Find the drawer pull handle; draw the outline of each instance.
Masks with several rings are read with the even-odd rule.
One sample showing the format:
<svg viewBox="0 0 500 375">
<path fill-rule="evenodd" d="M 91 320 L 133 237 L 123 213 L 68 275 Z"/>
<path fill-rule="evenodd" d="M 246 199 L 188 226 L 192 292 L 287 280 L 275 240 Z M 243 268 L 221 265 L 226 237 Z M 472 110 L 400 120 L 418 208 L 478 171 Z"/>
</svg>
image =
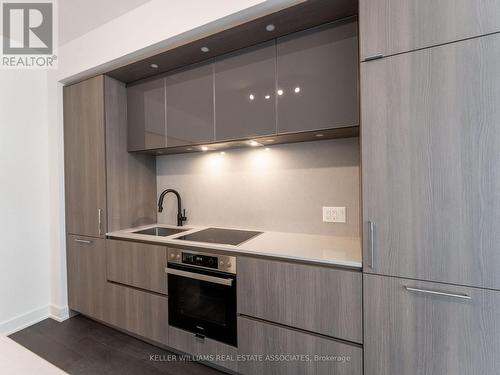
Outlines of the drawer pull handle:
<svg viewBox="0 0 500 375">
<path fill-rule="evenodd" d="M 375 55 L 369 56 L 364 59 L 365 62 L 370 61 L 371 61 L 383 58 L 385 56 L 382 54 L 377 54 Z"/>
<path fill-rule="evenodd" d="M 442 292 L 423 289 L 404 286 L 405 289 L 410 292 L 417 293 L 428 294 L 447 297 L 462 299 L 466 300 L 470 300 L 473 298 L 472 297 L 466 294 L 457 294 Z"/>
<path fill-rule="evenodd" d="M 90 244 L 93 242 L 89 240 L 75 239 L 74 241 L 78 243 Z"/>
</svg>

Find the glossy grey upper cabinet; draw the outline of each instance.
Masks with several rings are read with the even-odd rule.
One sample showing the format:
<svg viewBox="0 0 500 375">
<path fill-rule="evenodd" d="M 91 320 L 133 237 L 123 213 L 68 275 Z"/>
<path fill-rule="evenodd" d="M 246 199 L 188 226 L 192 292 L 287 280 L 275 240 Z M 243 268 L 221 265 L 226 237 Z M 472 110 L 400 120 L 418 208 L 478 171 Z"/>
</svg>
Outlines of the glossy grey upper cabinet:
<svg viewBox="0 0 500 375">
<path fill-rule="evenodd" d="M 295 34 L 279 39 L 277 44 L 278 106 L 278 133 L 287 133 L 353 126 L 359 125 L 358 92 L 358 56 L 357 21 L 350 20 L 332 23 L 321 27 Z"/>
<path fill-rule="evenodd" d="M 276 105 L 275 101 L 276 81 L 275 67 L 276 59 L 275 41 L 273 41 L 224 56 L 215 61 L 215 102 L 216 124 L 216 140 L 242 139 L 257 136 L 271 135 L 276 133 Z"/>
<path fill-rule="evenodd" d="M 369 221 L 373 222 L 373 235 L 364 235 L 364 272 L 488 288 L 500 289 L 500 128 L 499 124 L 500 98 L 500 34 L 491 35 L 390 57 L 361 64 L 363 215 L 367 231 Z"/>
<path fill-rule="evenodd" d="M 167 101 L 167 147 L 171 147 L 210 142 L 214 142 L 214 106 L 213 83 L 213 64 L 205 64 L 186 68 L 169 75 L 165 78 Z"/>
<path fill-rule="evenodd" d="M 360 33 L 360 50 L 361 60 L 380 54 L 389 55 L 450 42 L 500 31 L 500 2 L 495 0 L 359 0 Z"/>
<path fill-rule="evenodd" d="M 128 128 L 128 151 L 135 151 L 162 148 L 166 147 L 166 124 L 165 101 L 165 91 L 164 78 L 158 79 L 141 83 L 127 87 L 127 106 Z"/>
</svg>

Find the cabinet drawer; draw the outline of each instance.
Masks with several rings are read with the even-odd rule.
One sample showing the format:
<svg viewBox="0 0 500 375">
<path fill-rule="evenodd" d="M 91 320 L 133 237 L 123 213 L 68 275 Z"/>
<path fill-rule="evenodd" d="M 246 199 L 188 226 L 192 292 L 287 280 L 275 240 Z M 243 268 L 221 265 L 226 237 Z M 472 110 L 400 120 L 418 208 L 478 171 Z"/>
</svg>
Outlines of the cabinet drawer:
<svg viewBox="0 0 500 375">
<path fill-rule="evenodd" d="M 364 296 L 365 308 L 364 323 L 365 375 L 401 374 L 412 375 L 431 374 L 492 375 L 497 374 L 500 367 L 500 321 L 497 316 L 500 309 L 500 292 L 435 283 L 373 275 L 364 275 Z M 452 296 L 430 294 L 429 291 L 458 295 Z M 470 299 L 459 298 L 464 295 L 470 296 Z M 418 290 L 409 291 L 406 287 Z"/>
<path fill-rule="evenodd" d="M 106 246 L 107 266 L 107 276 L 108 280 L 163 294 L 167 294 L 167 280 L 165 270 L 167 263 L 167 251 L 166 247 L 126 241 L 111 240 L 107 240 Z"/>
<path fill-rule="evenodd" d="M 111 283 L 107 283 L 107 295 L 105 321 L 120 328 L 153 341 L 166 345 L 168 345 L 168 301 L 166 297 Z"/>
<path fill-rule="evenodd" d="M 207 362 L 211 362 L 219 366 L 235 371 L 237 371 L 237 348 L 208 338 L 202 339 L 195 336 L 195 334 L 169 325 L 169 342 L 168 346 L 191 355 L 207 359 Z"/>
<path fill-rule="evenodd" d="M 351 345 L 298 331 L 242 317 L 238 317 L 239 341 L 239 355 L 250 360 L 239 361 L 239 372 L 245 375 L 270 374 L 276 375 L 285 374 L 309 374 L 362 375 L 362 347 Z M 306 356 L 299 360 L 290 360 L 290 356 Z M 263 359 L 253 357 L 263 355 Z"/>
<path fill-rule="evenodd" d="M 388 55 L 436 45 L 495 32 L 500 31 L 500 2 L 493 0 L 438 0 L 360 0 L 359 5 L 361 59 L 378 54 Z"/>
<path fill-rule="evenodd" d="M 238 262 L 238 313 L 267 320 L 355 342 L 362 342 L 362 277 L 361 272 L 259 259 L 239 257 Z"/>
</svg>

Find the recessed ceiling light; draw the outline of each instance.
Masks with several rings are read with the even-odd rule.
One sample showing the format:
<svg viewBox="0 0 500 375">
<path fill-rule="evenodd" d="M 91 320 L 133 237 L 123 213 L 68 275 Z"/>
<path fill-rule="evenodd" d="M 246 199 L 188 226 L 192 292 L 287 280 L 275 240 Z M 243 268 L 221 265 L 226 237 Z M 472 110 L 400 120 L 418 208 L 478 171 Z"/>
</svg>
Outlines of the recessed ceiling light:
<svg viewBox="0 0 500 375">
<path fill-rule="evenodd" d="M 208 147 L 206 146 L 202 146 L 201 149 L 203 151 L 208 151 Z"/>
<path fill-rule="evenodd" d="M 269 32 L 271 32 L 275 30 L 275 25 L 273 24 L 270 24 L 266 25 L 266 30 Z"/>
<path fill-rule="evenodd" d="M 210 51 L 210 49 L 208 47 L 204 46 L 202 48 L 201 46 L 201 51 L 204 53 L 206 53 Z"/>
<path fill-rule="evenodd" d="M 283 96 L 284 91 L 282 89 L 278 89 L 277 92 L 277 94 L 281 96 L 282 94 Z"/>
<path fill-rule="evenodd" d="M 265 99 L 267 100 L 270 99 L 270 95 L 265 95 Z"/>
<path fill-rule="evenodd" d="M 295 87 L 294 91 L 295 93 L 299 93 L 301 91 L 300 87 Z"/>
<path fill-rule="evenodd" d="M 159 67 L 159 65 L 154 63 L 150 64 L 150 67 L 154 69 L 158 69 Z"/>
<path fill-rule="evenodd" d="M 252 94 L 250 94 L 249 97 L 250 100 L 254 100 L 255 98 L 256 97 Z"/>
<path fill-rule="evenodd" d="M 320 133 L 315 135 L 317 136 L 315 137 L 323 137 L 324 135 Z"/>
</svg>

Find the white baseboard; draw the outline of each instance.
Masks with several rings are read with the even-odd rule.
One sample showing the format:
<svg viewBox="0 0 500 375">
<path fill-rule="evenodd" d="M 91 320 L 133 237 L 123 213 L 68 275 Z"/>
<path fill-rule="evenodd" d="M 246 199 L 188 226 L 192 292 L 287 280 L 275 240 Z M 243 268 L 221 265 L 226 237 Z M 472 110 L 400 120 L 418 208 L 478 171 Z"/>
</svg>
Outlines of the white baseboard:
<svg viewBox="0 0 500 375">
<path fill-rule="evenodd" d="M 49 313 L 50 309 L 49 305 L 42 307 L 18 316 L 3 322 L 0 322 L 0 334 L 7 336 L 23 329 L 39 322 L 49 317 L 50 315 Z"/>
<path fill-rule="evenodd" d="M 0 335 L 4 335 L 7 336 L 28 327 L 48 318 L 51 318 L 59 322 L 61 322 L 77 314 L 71 310 L 67 306 L 47 305 L 47 306 L 39 308 L 0 323 Z"/>
<path fill-rule="evenodd" d="M 54 305 L 54 304 L 50 306 L 50 312 L 49 317 L 59 322 L 61 322 L 75 315 L 76 314 L 72 314 L 72 312 L 69 308 L 68 306 L 62 306 Z"/>
</svg>

